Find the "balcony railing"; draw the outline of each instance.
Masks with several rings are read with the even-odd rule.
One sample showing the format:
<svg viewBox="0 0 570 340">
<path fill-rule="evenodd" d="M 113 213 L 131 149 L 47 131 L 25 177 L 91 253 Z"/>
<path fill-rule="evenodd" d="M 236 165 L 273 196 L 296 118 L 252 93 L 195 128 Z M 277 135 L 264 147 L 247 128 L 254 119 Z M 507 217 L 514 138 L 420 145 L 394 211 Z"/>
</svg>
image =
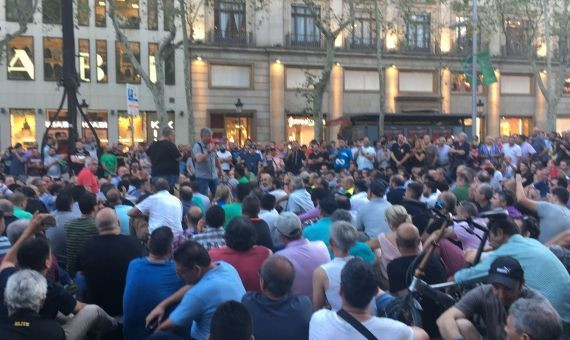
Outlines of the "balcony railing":
<svg viewBox="0 0 570 340">
<path fill-rule="evenodd" d="M 212 43 L 226 45 L 251 45 L 253 42 L 253 36 L 251 32 L 242 31 L 236 32 L 225 32 L 214 30 L 209 32 L 209 37 L 208 41 Z"/>
<path fill-rule="evenodd" d="M 355 39 L 351 37 L 350 37 L 346 39 L 345 38 L 345 42 L 344 46 L 351 50 L 366 51 L 375 51 L 376 49 L 376 40 L 375 38 L 367 39 Z"/>
<path fill-rule="evenodd" d="M 513 57 L 527 57 L 529 53 L 529 48 L 525 43 L 527 42 L 511 40 L 507 40 L 507 44 L 502 47 L 502 54 L 506 56 Z"/>
<path fill-rule="evenodd" d="M 291 34 L 287 34 L 286 39 L 288 46 L 293 47 L 315 48 L 316 49 L 322 48 L 322 44 L 321 42 L 320 35 L 311 35 Z"/>
</svg>

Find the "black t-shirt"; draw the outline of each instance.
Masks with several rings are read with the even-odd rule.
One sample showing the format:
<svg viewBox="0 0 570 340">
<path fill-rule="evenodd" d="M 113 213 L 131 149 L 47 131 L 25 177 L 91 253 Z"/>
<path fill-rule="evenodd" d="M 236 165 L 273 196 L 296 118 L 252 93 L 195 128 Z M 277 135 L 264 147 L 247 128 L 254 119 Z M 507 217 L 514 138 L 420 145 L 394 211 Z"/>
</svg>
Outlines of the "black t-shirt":
<svg viewBox="0 0 570 340">
<path fill-rule="evenodd" d="M 85 150 L 81 150 L 83 151 L 76 150 L 71 156 L 75 156 L 79 158 L 80 159 L 85 159 L 85 157 L 90 157 L 90 153 Z M 71 167 L 75 175 L 76 175 L 83 169 L 84 165 L 84 163 L 77 163 L 71 162 Z"/>
<path fill-rule="evenodd" d="M 0 340 L 29 340 L 33 339 L 52 340 L 66 340 L 65 334 L 58 321 L 43 318 L 33 311 L 20 311 L 3 320 L 0 323 Z"/>
<path fill-rule="evenodd" d="M 319 151 L 313 151 L 308 157 L 308 159 L 312 161 L 317 161 L 312 164 L 309 164 L 309 170 L 313 172 L 319 172 L 322 164 L 323 164 L 327 156 Z M 321 158 L 320 162 L 319 158 Z"/>
<path fill-rule="evenodd" d="M 395 293 L 407 288 L 411 282 L 411 275 L 407 276 L 408 269 L 412 264 L 416 256 L 406 256 L 395 259 L 388 264 L 387 271 L 389 280 L 390 292 Z M 431 337 L 437 337 L 439 333 L 436 323 L 437 317 L 445 310 L 431 299 L 425 298 L 419 301 L 423 309 L 422 313 L 423 327 Z M 436 257 L 432 257 L 429 261 L 422 280 L 429 284 L 441 283 L 446 281 L 446 274 L 443 266 Z M 419 258 L 414 264 L 413 268 L 410 268 L 409 272 L 412 274 L 421 261 Z"/>
<path fill-rule="evenodd" d="M 145 153 L 150 157 L 152 168 L 152 176 L 156 176 L 179 175 L 179 163 L 177 159 L 182 156 L 175 144 L 166 140 L 160 140 L 152 143 Z"/>
<path fill-rule="evenodd" d="M 291 153 L 290 154 L 286 156 L 285 163 L 286 171 L 291 172 L 296 175 L 299 174 L 300 170 L 303 166 L 303 162 L 306 158 L 304 153 L 300 150 L 295 150 L 297 151 L 291 151 Z"/>
<path fill-rule="evenodd" d="M 67 292 L 61 285 L 48 280 L 46 299 L 40 311 L 40 315 L 45 318 L 54 320 L 59 312 L 65 315 L 71 314 L 75 308 L 76 302 L 72 295 Z M 4 292 L 9 277 L 19 269 L 12 267 L 3 270 L 0 274 L 0 319 L 6 318 L 8 314 L 4 301 Z"/>
<path fill-rule="evenodd" d="M 26 204 L 25 210 L 33 214 L 37 211 L 40 213 L 49 213 L 49 212 L 45 205 L 41 200 L 35 199 L 28 199 L 27 202 L 27 206 Z"/>
<path fill-rule="evenodd" d="M 290 339 L 308 339 L 309 325 L 312 313 L 312 306 L 310 300 L 305 296 L 287 296 L 279 300 L 272 300 L 257 292 L 249 292 L 242 298 L 242 302 L 251 315 L 253 322 L 253 334 L 256 339 L 289 340 Z"/>
<path fill-rule="evenodd" d="M 391 148 L 391 152 L 393 153 L 395 158 L 399 161 L 401 161 L 405 156 L 411 152 L 411 149 L 409 144 L 405 143 L 402 145 L 397 144 L 399 143 L 394 143 Z"/>
<path fill-rule="evenodd" d="M 270 233 L 268 224 L 263 219 L 257 218 L 253 218 L 251 221 L 256 231 L 257 236 L 257 240 L 254 245 L 259 245 L 267 247 L 269 249 L 273 250 L 274 246 Z"/>
<path fill-rule="evenodd" d="M 87 289 L 85 298 L 85 302 L 91 304 L 97 304 L 106 311 L 109 315 L 114 316 L 123 315 L 122 299 L 125 285 L 128 266 L 131 260 L 143 256 L 143 250 L 140 244 L 133 238 L 123 235 L 99 235 L 89 240 L 82 249 L 77 258 L 77 269 L 82 272 L 86 279 Z"/>
</svg>

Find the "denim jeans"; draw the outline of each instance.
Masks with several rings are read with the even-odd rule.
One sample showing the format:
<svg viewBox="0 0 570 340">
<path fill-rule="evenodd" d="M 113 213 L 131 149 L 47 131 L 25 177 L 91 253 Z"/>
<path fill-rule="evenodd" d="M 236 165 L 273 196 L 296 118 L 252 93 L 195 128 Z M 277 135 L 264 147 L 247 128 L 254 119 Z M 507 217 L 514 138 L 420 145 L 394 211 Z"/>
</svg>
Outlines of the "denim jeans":
<svg viewBox="0 0 570 340">
<path fill-rule="evenodd" d="M 204 195 L 208 196 L 208 189 L 209 189 L 213 197 L 215 195 L 217 186 L 218 184 L 218 179 L 216 179 L 197 178 L 197 182 L 199 187 L 199 192 Z"/>
</svg>

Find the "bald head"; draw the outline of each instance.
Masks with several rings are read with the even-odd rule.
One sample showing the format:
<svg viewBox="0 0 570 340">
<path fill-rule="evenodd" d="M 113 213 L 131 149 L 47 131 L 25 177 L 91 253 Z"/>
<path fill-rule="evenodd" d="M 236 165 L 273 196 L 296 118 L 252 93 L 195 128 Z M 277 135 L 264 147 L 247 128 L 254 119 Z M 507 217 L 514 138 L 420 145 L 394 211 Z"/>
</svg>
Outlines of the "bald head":
<svg viewBox="0 0 570 340">
<path fill-rule="evenodd" d="M 197 226 L 198 223 L 203 216 L 203 212 L 202 211 L 199 207 L 194 205 L 189 208 L 187 215 L 189 224 L 193 226 Z"/>
<path fill-rule="evenodd" d="M 419 250 L 420 237 L 419 230 L 411 223 L 404 223 L 399 226 L 397 230 L 396 241 L 398 247 L 401 251 L 404 250 L 415 252 Z"/>
<path fill-rule="evenodd" d="M 113 233 L 113 232 L 118 234 L 120 232 L 119 223 L 116 214 L 114 210 L 110 208 L 102 208 L 97 214 L 95 220 L 96 226 L 99 233 Z"/>
</svg>

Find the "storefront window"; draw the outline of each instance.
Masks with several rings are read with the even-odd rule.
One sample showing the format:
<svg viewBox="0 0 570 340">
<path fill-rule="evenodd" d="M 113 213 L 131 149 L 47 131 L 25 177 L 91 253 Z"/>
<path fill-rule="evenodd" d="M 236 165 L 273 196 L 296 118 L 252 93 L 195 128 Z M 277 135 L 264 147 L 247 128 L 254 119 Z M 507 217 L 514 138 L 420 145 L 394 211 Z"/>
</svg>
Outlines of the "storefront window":
<svg viewBox="0 0 570 340">
<path fill-rule="evenodd" d="M 161 125 L 156 112 L 154 111 L 148 111 L 144 113 L 146 113 L 147 121 L 147 142 L 150 143 L 156 141 L 160 138 L 162 129 L 166 126 Z M 175 115 L 173 111 L 169 111 L 167 114 L 167 126 L 175 130 Z"/>
<path fill-rule="evenodd" d="M 90 62 L 89 39 L 79 39 L 79 76 L 81 81 L 86 82 L 91 82 Z"/>
<path fill-rule="evenodd" d="M 34 53 L 33 37 L 21 36 L 8 41 L 7 45 L 8 49 L 7 58 L 7 71 L 9 80 L 35 80 Z"/>
<path fill-rule="evenodd" d="M 108 116 L 107 111 L 88 111 L 86 114 L 91 124 L 95 130 L 99 139 L 100 139 L 101 143 L 108 144 Z M 85 120 L 82 123 L 83 134 L 83 138 L 89 139 L 93 137 L 93 133 Z"/>
<path fill-rule="evenodd" d="M 6 21 L 14 22 L 18 22 L 24 16 L 29 16 L 29 23 L 33 22 L 33 5 L 32 7 L 33 0 L 6 0 Z"/>
<path fill-rule="evenodd" d="M 175 54 L 173 48 L 169 48 L 164 52 L 169 55 L 164 59 L 165 65 L 164 64 L 165 72 L 165 85 L 175 85 L 175 59 L 174 61 Z M 148 47 L 149 63 L 149 76 L 152 82 L 156 82 L 157 78 L 156 61 L 155 55 L 158 49 L 158 44 L 154 43 L 149 43 Z"/>
<path fill-rule="evenodd" d="M 468 78 L 465 73 L 457 72 L 452 72 L 451 77 L 452 86 L 451 89 L 452 92 L 465 93 L 471 93 L 471 85 L 468 80 Z M 480 73 L 479 78 L 480 78 L 478 86 L 478 93 L 483 93 L 484 90 L 482 76 Z"/>
<path fill-rule="evenodd" d="M 530 135 L 531 129 L 531 118 L 514 118 L 502 117 L 500 123 L 500 135 L 505 136 L 517 135 L 521 134 L 526 135 Z"/>
<path fill-rule="evenodd" d="M 119 142 L 124 145 L 132 146 L 132 140 L 136 144 L 143 142 L 145 142 L 146 134 L 146 115 L 143 111 L 139 116 L 132 116 L 132 129 L 131 126 L 131 117 L 127 115 L 126 111 L 119 111 L 118 118 L 118 128 Z"/>
<path fill-rule="evenodd" d="M 124 46 L 121 42 L 116 42 L 115 46 L 116 52 L 116 71 L 117 83 L 140 83 L 140 77 L 135 70 L 134 66 L 127 55 L 126 50 Z M 135 56 L 136 59 L 140 62 L 140 42 L 130 42 L 129 47 Z"/>
<path fill-rule="evenodd" d="M 105 27 L 106 25 L 106 1 L 104 0 L 94 0 L 96 1 L 95 6 L 95 19 L 96 27 Z"/>
<path fill-rule="evenodd" d="M 303 145 L 308 145 L 314 138 L 314 126 L 315 124 L 314 119 L 308 116 L 288 116 L 287 121 L 287 135 L 288 141 L 296 141 Z M 323 127 L 325 123 L 323 119 Z"/>
<path fill-rule="evenodd" d="M 566 77 L 564 81 L 563 88 L 563 94 L 565 95 L 569 95 L 570 93 L 570 77 Z"/>
<path fill-rule="evenodd" d="M 81 26 L 89 26 L 89 16 L 90 12 L 89 7 L 89 0 L 77 0 L 77 10 L 78 24 Z"/>
<path fill-rule="evenodd" d="M 44 47 L 44 81 L 56 81 L 60 80 L 63 76 L 63 39 L 59 38 L 47 38 L 47 37 L 43 39 Z"/>
<path fill-rule="evenodd" d="M 147 26 L 148 30 L 158 30 L 158 0 L 147 0 Z"/>
<path fill-rule="evenodd" d="M 10 109 L 11 137 L 11 142 L 13 147 L 16 143 L 20 143 L 26 147 L 30 146 L 36 143 L 36 124 L 35 109 Z"/>
<path fill-rule="evenodd" d="M 97 77 L 97 83 L 108 83 L 107 68 L 107 41 L 103 40 L 96 40 L 96 61 L 97 65 L 96 69 Z"/>
<path fill-rule="evenodd" d="M 251 115 L 244 114 L 240 115 L 234 114 L 211 114 L 211 127 L 213 131 L 213 138 L 226 138 L 231 143 L 235 143 L 241 146 L 243 146 L 248 139 L 252 139 Z"/>
<path fill-rule="evenodd" d="M 45 24 L 61 24 L 61 0 L 42 0 L 42 22 Z"/>
<path fill-rule="evenodd" d="M 60 111 L 56 119 L 55 117 L 58 110 L 48 110 L 46 119 L 45 124 L 46 130 L 50 126 L 50 122 L 54 119 L 54 120 L 48 133 L 48 136 L 54 137 L 61 134 L 67 136 L 69 124 L 68 123 L 68 118 L 67 111 L 65 110 Z"/>
<path fill-rule="evenodd" d="M 120 28 L 138 29 L 140 24 L 139 7 L 139 0 L 124 0 L 122 1 L 115 1 L 116 12 L 119 23 Z"/>
</svg>

